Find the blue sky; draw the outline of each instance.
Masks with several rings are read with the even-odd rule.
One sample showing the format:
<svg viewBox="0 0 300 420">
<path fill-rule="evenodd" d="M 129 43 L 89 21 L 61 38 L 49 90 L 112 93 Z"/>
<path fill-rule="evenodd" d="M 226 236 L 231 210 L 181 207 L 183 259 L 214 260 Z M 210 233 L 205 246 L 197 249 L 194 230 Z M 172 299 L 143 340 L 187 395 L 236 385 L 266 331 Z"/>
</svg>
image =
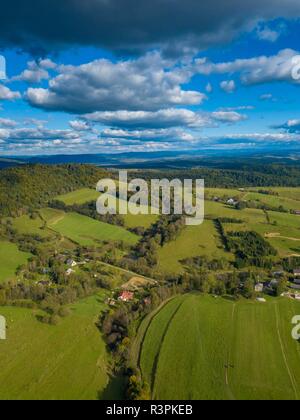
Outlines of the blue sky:
<svg viewBox="0 0 300 420">
<path fill-rule="evenodd" d="M 249 20 L 237 0 L 224 1 L 224 13 L 206 7 L 203 11 L 196 0 L 188 0 L 203 21 L 202 25 L 187 11 L 181 10 L 182 4 L 174 0 L 174 12 L 177 24 L 169 22 L 161 7 L 168 0 L 155 0 L 153 15 L 146 18 L 147 11 L 137 6 L 136 0 L 109 0 L 102 27 L 116 20 L 116 28 L 99 30 L 105 6 L 98 0 L 89 0 L 91 11 L 82 16 L 82 27 L 76 31 L 77 16 L 73 9 L 51 10 L 45 18 L 45 26 L 52 24 L 51 17 L 58 13 L 57 32 L 42 31 L 33 12 L 16 18 L 22 36 L 15 40 L 10 33 L 11 26 L 0 30 L 1 54 L 6 58 L 7 78 L 0 81 L 0 155 L 24 155 L 98 153 L 115 153 L 127 151 L 230 149 L 281 149 L 286 151 L 298 149 L 300 144 L 299 46 L 300 26 L 300 2 L 288 0 L 283 8 L 278 0 L 246 1 L 242 7 L 249 5 Z M 142 29 L 130 14 L 123 18 L 110 16 L 112 5 L 120 11 L 126 2 L 145 20 Z M 60 29 L 59 24 L 68 17 L 70 24 Z M 127 25 L 136 30 L 124 36 Z M 162 19 L 161 30 L 156 20 Z M 155 14 L 156 5 L 159 11 Z"/>
</svg>

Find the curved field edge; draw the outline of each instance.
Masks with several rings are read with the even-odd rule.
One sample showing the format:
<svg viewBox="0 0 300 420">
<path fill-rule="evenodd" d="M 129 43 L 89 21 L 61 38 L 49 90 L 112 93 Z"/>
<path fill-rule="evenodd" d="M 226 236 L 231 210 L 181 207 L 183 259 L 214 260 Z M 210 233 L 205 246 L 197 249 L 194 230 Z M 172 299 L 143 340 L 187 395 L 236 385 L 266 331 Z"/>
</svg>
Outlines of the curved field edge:
<svg viewBox="0 0 300 420">
<path fill-rule="evenodd" d="M 176 298 L 172 301 L 173 309 L 167 304 L 157 313 L 148 327 L 142 344 L 141 357 L 141 365 L 143 377 L 152 384 L 154 399 L 181 400 L 195 399 L 206 400 L 227 399 L 274 400 L 280 399 L 291 400 L 300 399 L 300 344 L 291 338 L 292 317 L 300 313 L 300 302 L 284 299 L 271 299 L 265 304 L 243 300 L 235 302 L 220 298 L 216 299 L 195 294 L 184 297 L 174 317 Z M 155 380 L 153 385 L 153 366 L 155 366 Z"/>
<path fill-rule="evenodd" d="M 0 400 L 97 400 L 103 395 L 109 383 L 108 369 L 109 357 L 106 351 L 106 346 L 96 325 L 99 315 L 104 308 L 103 295 L 99 294 L 70 306 L 72 312 L 70 316 L 61 320 L 57 326 L 44 325 L 36 319 L 40 312 L 28 309 L 11 307 L 1 307 L 0 311 L 7 321 L 7 341 L 0 341 Z M 122 391 L 115 388 L 113 391 L 115 399 L 122 398 Z"/>
</svg>

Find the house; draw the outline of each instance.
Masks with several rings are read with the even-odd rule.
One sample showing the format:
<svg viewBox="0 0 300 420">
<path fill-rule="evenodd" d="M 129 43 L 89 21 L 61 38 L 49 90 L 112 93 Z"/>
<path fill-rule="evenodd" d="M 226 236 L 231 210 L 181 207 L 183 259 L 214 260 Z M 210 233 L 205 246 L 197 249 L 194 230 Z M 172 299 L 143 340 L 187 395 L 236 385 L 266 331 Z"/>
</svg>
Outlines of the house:
<svg viewBox="0 0 300 420">
<path fill-rule="evenodd" d="M 70 276 L 70 275 L 75 273 L 75 271 L 70 268 L 66 271 L 66 275 L 69 276 Z"/>
<path fill-rule="evenodd" d="M 273 279 L 269 284 L 269 288 L 274 289 L 272 290 L 276 289 L 279 283 L 280 282 L 276 279 Z"/>
<path fill-rule="evenodd" d="M 227 202 L 228 205 L 235 206 L 237 203 L 238 202 L 233 199 L 231 197 Z"/>
<path fill-rule="evenodd" d="M 300 216 L 300 210 L 295 210 L 294 214 Z"/>
<path fill-rule="evenodd" d="M 123 291 L 119 297 L 119 301 L 126 302 L 130 302 L 134 297 L 134 293 L 132 292 L 127 291 Z"/>
<path fill-rule="evenodd" d="M 299 284 L 300 286 L 300 278 L 296 278 L 294 281 L 295 284 Z"/>
<path fill-rule="evenodd" d="M 298 278 L 296 277 L 300 278 L 300 269 L 295 269 L 293 272 L 295 278 Z"/>
<path fill-rule="evenodd" d="M 108 304 L 108 305 L 113 307 L 114 305 L 115 307 L 116 303 L 115 299 L 109 298 L 106 300 L 106 304 Z"/>
<path fill-rule="evenodd" d="M 262 293 L 264 289 L 264 285 L 263 283 L 259 283 L 255 285 L 255 292 L 258 293 Z"/>
<path fill-rule="evenodd" d="M 76 267 L 77 265 L 77 264 L 74 260 L 70 259 L 67 260 L 67 265 L 71 267 Z"/>
</svg>

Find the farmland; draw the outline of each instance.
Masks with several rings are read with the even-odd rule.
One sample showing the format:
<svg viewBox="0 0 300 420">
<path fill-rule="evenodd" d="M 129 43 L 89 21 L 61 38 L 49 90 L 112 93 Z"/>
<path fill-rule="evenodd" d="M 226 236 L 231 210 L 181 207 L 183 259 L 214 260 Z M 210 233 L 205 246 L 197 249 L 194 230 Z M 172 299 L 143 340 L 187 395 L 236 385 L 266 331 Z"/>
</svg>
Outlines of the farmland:
<svg viewBox="0 0 300 420">
<path fill-rule="evenodd" d="M 204 255 L 211 258 L 232 258 L 231 254 L 225 252 L 218 234 L 215 228 L 213 221 L 209 220 L 206 220 L 203 225 L 192 227 L 186 227 L 177 239 L 165 245 L 159 252 L 159 267 L 162 271 L 170 273 L 179 273 L 183 271 L 183 267 L 180 261 L 190 257 L 195 257 L 200 255 Z"/>
<path fill-rule="evenodd" d="M 51 212 L 47 211 L 47 216 L 51 218 L 47 225 L 55 231 L 77 243 L 84 246 L 90 246 L 105 241 L 124 241 L 124 242 L 132 245 L 136 243 L 138 239 L 138 237 L 128 231 L 124 228 L 104 223 L 75 213 Z"/>
<path fill-rule="evenodd" d="M 67 318 L 61 320 L 59 325 L 53 326 L 42 324 L 37 319 L 38 312 L 28 309 L 5 307 L 1 307 L 1 314 L 6 317 L 8 325 L 8 339 L 0 343 L 0 399 L 32 399 L 37 400 L 48 399 L 95 400 L 101 397 L 108 383 L 107 364 L 109 359 L 100 333 L 95 324 L 100 312 L 104 309 L 103 293 L 83 300 L 71 306 L 72 314 Z M 119 389 L 115 388 L 109 397 L 119 398 L 121 394 Z"/>
<path fill-rule="evenodd" d="M 264 304 L 243 300 L 236 302 L 222 298 L 215 299 L 211 297 L 192 294 L 175 298 L 164 306 L 158 314 L 142 321 L 149 324 L 142 342 L 140 364 L 144 377 L 151 386 L 153 399 L 299 399 L 300 395 L 300 346 L 291 336 L 291 318 L 300 311 L 300 303 L 285 299 L 273 299 Z M 141 330 L 144 334 L 145 326 L 142 325 Z"/>
<path fill-rule="evenodd" d="M 90 201 L 95 201 L 99 198 L 99 194 L 96 190 L 85 188 L 78 190 L 62 195 L 56 197 L 56 200 L 61 201 L 67 205 L 82 204 L 83 204 Z"/>
<path fill-rule="evenodd" d="M 30 254 L 26 253 L 20 252 L 15 244 L 4 241 L 0 241 L 0 283 L 13 277 L 14 279 L 17 268 L 22 265 L 25 264 L 30 256 Z"/>
</svg>

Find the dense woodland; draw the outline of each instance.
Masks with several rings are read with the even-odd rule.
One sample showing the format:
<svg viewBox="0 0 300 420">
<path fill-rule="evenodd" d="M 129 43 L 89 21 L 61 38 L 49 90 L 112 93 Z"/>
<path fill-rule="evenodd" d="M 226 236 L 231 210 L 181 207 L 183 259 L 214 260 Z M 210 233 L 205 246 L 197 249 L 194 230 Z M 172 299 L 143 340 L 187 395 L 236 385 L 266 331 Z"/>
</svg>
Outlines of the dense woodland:
<svg viewBox="0 0 300 420">
<path fill-rule="evenodd" d="M 96 183 L 108 173 L 99 168 L 87 165 L 58 165 L 53 166 L 31 165 L 27 165 L 1 170 L 0 175 L 0 215 L 5 216 L 18 216 L 40 207 L 44 206 L 57 195 L 63 194 L 83 187 L 91 187 L 95 188 Z"/>
</svg>

